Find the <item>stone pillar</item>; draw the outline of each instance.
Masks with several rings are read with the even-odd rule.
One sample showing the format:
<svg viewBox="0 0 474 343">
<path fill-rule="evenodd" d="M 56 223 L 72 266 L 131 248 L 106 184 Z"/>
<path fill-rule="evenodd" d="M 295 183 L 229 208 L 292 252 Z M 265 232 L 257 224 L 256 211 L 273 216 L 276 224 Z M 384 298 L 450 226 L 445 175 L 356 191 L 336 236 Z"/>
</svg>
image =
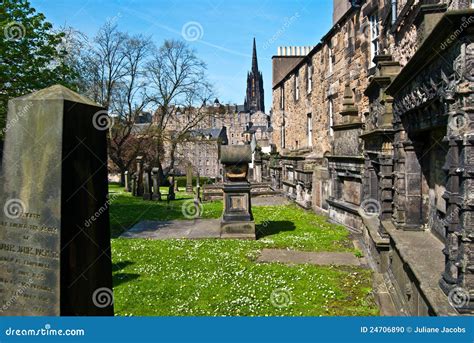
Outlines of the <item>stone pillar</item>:
<svg viewBox="0 0 474 343">
<path fill-rule="evenodd" d="M 8 122 L 13 123 L 5 133 L 5 147 L 0 178 L 0 290 L 1 316 L 114 316 L 109 207 L 107 168 L 107 130 L 110 124 L 110 118 L 106 110 L 88 99 L 60 85 L 56 85 L 8 101 Z"/>
<path fill-rule="evenodd" d="M 172 171 L 170 171 L 168 178 L 169 185 L 168 189 L 168 193 L 167 200 L 170 201 L 174 200 L 176 199 L 175 190 L 174 192 L 175 183 L 175 179 L 174 172 Z"/>
<path fill-rule="evenodd" d="M 257 183 L 261 183 L 262 181 L 262 164 L 260 163 L 255 163 L 254 166 L 254 181 Z"/>
<path fill-rule="evenodd" d="M 255 226 L 251 209 L 251 191 L 250 184 L 247 179 L 248 175 L 248 165 L 252 160 L 252 155 L 250 145 L 229 145 L 221 147 L 221 161 L 224 165 L 224 176 L 225 176 L 223 189 L 224 195 L 224 211 L 221 222 L 221 238 L 256 239 Z"/>
<path fill-rule="evenodd" d="M 192 164 L 190 163 L 188 163 L 186 167 L 186 192 L 188 193 L 192 193 L 193 191 L 193 184 L 192 179 L 193 175 Z"/>
<path fill-rule="evenodd" d="M 151 172 L 149 166 L 145 166 L 143 174 L 143 199 L 146 200 L 152 200 L 152 191 L 151 176 Z"/>
<path fill-rule="evenodd" d="M 474 285 L 474 233 L 474 174 L 470 162 L 474 155 L 474 134 L 466 134 L 464 138 L 461 136 L 449 138 L 449 150 L 446 168 L 448 175 L 444 197 L 447 203 L 447 217 L 451 219 L 444 222 L 447 236 L 444 250 L 445 260 L 445 269 L 439 284 L 443 290 L 456 305 L 456 309 L 462 313 L 474 313 L 474 299 L 473 295 Z"/>
<path fill-rule="evenodd" d="M 137 196 L 137 177 L 136 173 L 133 173 L 131 177 L 131 192 L 133 196 Z"/>
<path fill-rule="evenodd" d="M 131 190 L 131 186 L 130 182 L 131 182 L 129 171 L 125 171 L 124 175 L 125 177 L 125 192 L 130 192 Z"/>
<path fill-rule="evenodd" d="M 138 196 L 142 196 L 143 194 L 143 158 L 142 156 L 138 156 L 136 159 L 137 164 L 137 168 L 136 172 L 137 176 L 137 191 L 136 195 Z"/>
<path fill-rule="evenodd" d="M 196 189 L 195 199 L 199 202 L 201 202 L 201 191 L 200 180 L 200 176 L 199 172 L 197 172 L 197 176 Z"/>
<path fill-rule="evenodd" d="M 160 184 L 159 175 L 159 168 L 156 167 L 151 170 L 152 176 L 153 189 L 152 200 L 162 201 L 161 200 Z"/>
</svg>

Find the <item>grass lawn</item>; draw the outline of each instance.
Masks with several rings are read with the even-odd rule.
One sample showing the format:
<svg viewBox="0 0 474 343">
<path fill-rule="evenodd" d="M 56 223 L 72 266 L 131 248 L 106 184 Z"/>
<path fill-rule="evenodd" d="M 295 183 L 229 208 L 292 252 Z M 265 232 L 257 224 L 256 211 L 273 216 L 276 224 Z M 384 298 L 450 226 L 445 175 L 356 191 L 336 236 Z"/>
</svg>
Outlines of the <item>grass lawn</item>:
<svg viewBox="0 0 474 343">
<path fill-rule="evenodd" d="M 115 315 L 195 315 L 224 316 L 245 315 L 254 316 L 277 315 L 303 316 L 334 315 L 377 315 L 378 311 L 371 295 L 371 270 L 353 267 L 323 267 L 308 265 L 289 266 L 276 263 L 258 264 L 253 262 L 262 248 L 274 247 L 311 251 L 355 251 L 348 236 L 348 232 L 343 227 L 327 223 L 324 218 L 303 210 L 293 205 L 283 206 L 253 207 L 253 211 L 257 226 L 259 241 L 218 240 L 154 240 L 113 238 L 112 243 L 114 275 Z M 143 219 L 182 219 L 181 206 L 190 196 L 180 192 L 170 207 L 164 202 L 150 202 L 132 197 L 117 186 L 111 186 L 110 191 L 114 198 L 110 207 L 113 236 L 117 237 L 124 229 Z M 205 202 L 203 218 L 217 218 L 221 215 L 222 202 Z M 183 225 L 190 223 L 183 220 Z"/>
</svg>

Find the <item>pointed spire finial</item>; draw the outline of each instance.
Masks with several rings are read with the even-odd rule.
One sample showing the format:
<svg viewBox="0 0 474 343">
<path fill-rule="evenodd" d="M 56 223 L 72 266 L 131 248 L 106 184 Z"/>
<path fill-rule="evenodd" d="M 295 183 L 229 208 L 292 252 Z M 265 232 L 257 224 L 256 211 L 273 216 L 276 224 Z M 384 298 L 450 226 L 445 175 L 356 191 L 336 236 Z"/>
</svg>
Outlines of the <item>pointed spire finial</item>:
<svg viewBox="0 0 474 343">
<path fill-rule="evenodd" d="M 257 53 L 256 48 L 256 41 L 254 36 L 253 41 L 253 47 L 252 64 L 252 71 L 254 72 L 258 71 Z"/>
</svg>

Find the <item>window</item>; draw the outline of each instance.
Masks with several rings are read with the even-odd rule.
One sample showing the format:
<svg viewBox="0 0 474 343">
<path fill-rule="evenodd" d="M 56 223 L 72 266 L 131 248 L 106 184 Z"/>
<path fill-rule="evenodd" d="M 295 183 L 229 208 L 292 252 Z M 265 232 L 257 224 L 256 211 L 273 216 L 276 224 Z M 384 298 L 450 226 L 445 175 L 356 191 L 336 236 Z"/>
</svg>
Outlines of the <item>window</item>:
<svg viewBox="0 0 474 343">
<path fill-rule="evenodd" d="M 333 100 L 331 99 L 329 99 L 328 109 L 329 121 L 329 133 L 331 137 L 335 134 L 334 133 L 332 126 L 334 125 L 333 110 Z"/>
<path fill-rule="evenodd" d="M 295 100 L 299 100 L 299 94 L 300 90 L 299 81 L 299 72 L 296 72 L 294 80 L 294 92 L 295 90 L 294 96 L 295 94 Z"/>
<path fill-rule="evenodd" d="M 307 92 L 308 94 L 311 93 L 312 89 L 312 85 L 313 71 L 313 67 L 311 62 L 309 62 L 307 66 Z"/>
<path fill-rule="evenodd" d="M 378 17 L 377 13 L 375 13 L 369 17 L 370 25 L 370 31 L 371 35 L 370 40 L 370 66 L 374 68 L 375 64 L 372 59 L 379 54 L 379 32 Z"/>
<path fill-rule="evenodd" d="M 283 84 L 280 88 L 280 109 L 283 110 L 285 106 L 285 102 L 284 98 L 285 98 L 284 86 Z"/>
<path fill-rule="evenodd" d="M 313 127 L 312 129 L 312 115 L 310 112 L 307 116 L 307 130 L 308 146 L 312 148 Z"/>
</svg>

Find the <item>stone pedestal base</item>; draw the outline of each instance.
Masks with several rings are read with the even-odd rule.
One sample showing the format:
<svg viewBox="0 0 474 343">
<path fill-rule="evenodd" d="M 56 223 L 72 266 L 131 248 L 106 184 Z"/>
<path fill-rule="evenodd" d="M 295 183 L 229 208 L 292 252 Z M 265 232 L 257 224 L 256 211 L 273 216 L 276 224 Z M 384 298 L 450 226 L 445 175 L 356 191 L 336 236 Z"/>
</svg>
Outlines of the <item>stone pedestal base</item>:
<svg viewBox="0 0 474 343">
<path fill-rule="evenodd" d="M 223 188 L 224 196 L 224 211 L 221 222 L 221 238 L 250 239 L 256 239 L 255 226 L 251 209 L 251 205 L 250 184 L 247 182 L 232 182 L 234 183 L 225 184 Z"/>
<path fill-rule="evenodd" d="M 247 239 L 256 240 L 255 225 L 254 221 L 229 222 L 221 221 L 221 238 L 226 239 Z"/>
</svg>

